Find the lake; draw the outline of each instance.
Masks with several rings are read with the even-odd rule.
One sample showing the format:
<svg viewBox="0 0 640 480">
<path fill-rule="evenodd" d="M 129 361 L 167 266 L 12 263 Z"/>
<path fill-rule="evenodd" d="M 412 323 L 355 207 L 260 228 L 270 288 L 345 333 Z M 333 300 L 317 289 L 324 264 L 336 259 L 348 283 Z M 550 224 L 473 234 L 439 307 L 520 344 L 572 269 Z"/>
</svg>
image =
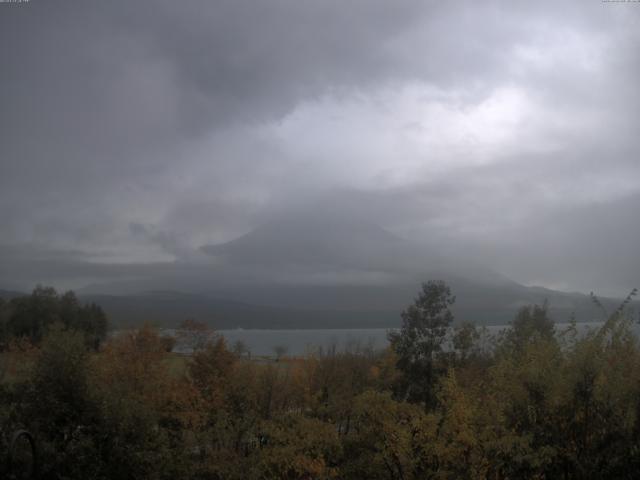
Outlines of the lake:
<svg viewBox="0 0 640 480">
<path fill-rule="evenodd" d="M 273 356 L 275 347 L 284 347 L 287 355 L 298 356 L 303 355 L 320 347 L 326 349 L 335 346 L 339 351 L 356 345 L 382 349 L 388 345 L 387 334 L 392 329 L 374 328 L 372 329 L 316 329 L 284 330 L 250 329 L 218 330 L 217 332 L 225 337 L 230 348 L 238 341 L 242 341 L 253 355 L 262 356 Z M 486 326 L 486 337 L 494 336 L 507 327 L 506 325 Z M 579 331 L 584 332 L 602 325 L 601 322 L 577 323 Z M 557 331 L 562 331 L 570 324 L 564 323 L 559 323 L 555 325 Z"/>
</svg>

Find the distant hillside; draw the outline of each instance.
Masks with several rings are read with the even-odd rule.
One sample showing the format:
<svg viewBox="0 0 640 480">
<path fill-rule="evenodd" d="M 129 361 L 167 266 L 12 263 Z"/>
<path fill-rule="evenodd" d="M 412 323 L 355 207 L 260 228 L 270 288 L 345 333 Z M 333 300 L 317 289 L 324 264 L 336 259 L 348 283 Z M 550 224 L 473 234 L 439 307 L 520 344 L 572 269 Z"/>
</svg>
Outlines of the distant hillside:
<svg viewBox="0 0 640 480">
<path fill-rule="evenodd" d="M 400 325 L 400 313 L 412 300 L 419 288 L 418 284 L 399 287 L 344 286 L 338 287 L 281 286 L 245 291 L 244 295 L 266 303 L 251 303 L 200 294 L 192 294 L 173 291 L 155 291 L 126 295 L 80 294 L 80 301 L 94 302 L 102 306 L 115 328 L 134 327 L 147 322 L 164 327 L 174 327 L 187 318 L 200 319 L 216 329 L 253 328 L 285 329 L 330 328 L 392 328 Z M 578 322 L 603 320 L 603 314 L 586 295 L 563 293 L 537 287 L 496 287 L 479 289 L 476 284 L 455 280 L 450 283 L 457 300 L 454 309 L 457 322 L 466 321 L 487 325 L 509 324 L 520 306 L 548 301 L 552 317 L 558 322 L 566 322 L 574 313 Z M 602 303 L 611 312 L 618 306 L 619 300 L 602 298 Z M 21 292 L 0 290 L 0 298 L 8 299 L 26 294 Z M 358 305 L 368 305 L 364 309 Z"/>
<path fill-rule="evenodd" d="M 146 267 L 136 277 L 96 285 L 80 291 L 84 297 L 100 303 L 117 324 L 135 324 L 148 320 L 170 326 L 190 317 L 205 321 L 218 328 L 323 328 L 394 327 L 400 325 L 400 312 L 412 302 L 424 280 L 441 279 L 448 282 L 457 298 L 454 309 L 457 320 L 489 325 L 505 324 L 512 320 L 520 306 L 548 301 L 552 316 L 558 321 L 567 321 L 574 312 L 578 321 L 600 320 L 602 315 L 587 296 L 521 285 L 468 258 L 446 256 L 429 245 L 414 243 L 398 237 L 376 225 L 335 212 L 323 213 L 307 212 L 273 220 L 230 242 L 201 247 L 202 257 L 198 262 L 177 262 L 156 268 Z M 603 299 L 605 305 L 615 308 L 615 301 Z"/>
<path fill-rule="evenodd" d="M 337 212 L 322 211 L 285 216 L 264 224 L 237 239 L 218 245 L 205 245 L 186 259 L 160 263 L 115 265 L 81 262 L 72 269 L 86 278 L 104 279 L 77 291 L 82 300 L 100 303 L 116 325 L 138 325 L 146 321 L 172 327 L 188 317 L 205 321 L 218 328 L 339 328 L 394 327 L 400 325 L 400 314 L 413 300 L 424 280 L 445 280 L 458 299 L 453 309 L 457 320 L 489 325 L 502 325 L 511 321 L 521 306 L 548 301 L 552 315 L 558 322 L 567 321 L 574 313 L 577 321 L 601 320 L 603 315 L 586 295 L 524 286 L 473 260 L 459 255 L 449 256 L 428 243 L 421 244 L 400 238 L 377 225 Z M 602 299 L 609 311 L 618 306 L 615 300 Z M 16 296 L 17 292 L 0 292 L 0 296 Z"/>
<path fill-rule="evenodd" d="M 411 301 L 413 292 L 405 296 L 407 301 L 393 309 L 373 305 L 370 309 L 347 308 L 343 301 L 342 308 L 322 308 L 323 300 L 327 304 L 341 305 L 338 296 L 355 297 L 360 300 L 384 293 L 389 297 L 389 292 L 344 287 L 324 290 L 303 288 L 286 290 L 280 293 L 294 295 L 296 301 L 291 301 L 285 306 L 263 305 L 226 300 L 207 296 L 174 292 L 150 292 L 133 295 L 82 295 L 81 300 L 95 302 L 102 306 L 116 327 L 136 326 L 146 322 L 166 327 L 176 326 L 184 319 L 191 318 L 203 321 L 215 328 L 222 329 L 245 328 L 270 328 L 293 329 L 320 328 L 392 328 L 400 325 L 400 313 Z M 520 306 L 549 301 L 551 316 L 558 322 L 567 322 L 574 313 L 578 321 L 602 320 L 603 315 L 585 295 L 561 293 L 526 287 L 521 291 L 511 291 L 499 290 L 479 292 L 463 289 L 456 289 L 454 284 L 453 290 L 458 297 L 454 310 L 457 322 L 468 321 L 483 325 L 502 325 L 511 322 Z M 617 300 L 602 299 L 603 304 L 611 311 L 618 305 Z M 306 298 L 313 299 L 305 309 L 303 305 Z"/>
<path fill-rule="evenodd" d="M 177 292 L 147 292 L 142 294 L 117 296 L 111 295 L 82 295 L 81 300 L 94 302 L 102 306 L 116 328 L 136 326 L 146 322 L 165 327 L 175 327 L 183 320 L 190 318 L 202 321 L 217 329 L 252 328 L 292 329 L 299 328 L 366 328 L 394 326 L 399 313 L 388 311 L 352 311 L 282 308 L 247 304 L 239 302 L 217 299 L 202 295 L 184 294 Z"/>
<path fill-rule="evenodd" d="M 8 300 L 12 298 L 23 296 L 25 295 L 25 293 L 9 290 L 4 290 L 0 289 L 0 298 L 5 299 L 3 300 Z"/>
</svg>

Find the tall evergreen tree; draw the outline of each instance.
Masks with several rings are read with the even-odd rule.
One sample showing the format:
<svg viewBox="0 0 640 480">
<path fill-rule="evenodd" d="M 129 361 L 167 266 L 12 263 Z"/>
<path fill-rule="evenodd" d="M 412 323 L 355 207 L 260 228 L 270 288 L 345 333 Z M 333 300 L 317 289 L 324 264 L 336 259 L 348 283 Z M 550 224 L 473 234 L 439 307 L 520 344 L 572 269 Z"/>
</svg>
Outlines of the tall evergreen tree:
<svg viewBox="0 0 640 480">
<path fill-rule="evenodd" d="M 439 374 L 443 372 L 443 366 L 439 364 L 439 358 L 447 331 L 454 318 L 450 308 L 455 303 L 455 298 L 452 294 L 449 286 L 444 281 L 430 281 L 422 284 L 422 289 L 412 305 L 402 312 L 402 326 L 399 332 L 391 332 L 388 337 L 398 358 L 397 367 L 403 374 L 396 393 L 410 401 L 421 402 L 428 408 L 432 407 L 435 401 L 435 392 L 434 388 Z"/>
</svg>

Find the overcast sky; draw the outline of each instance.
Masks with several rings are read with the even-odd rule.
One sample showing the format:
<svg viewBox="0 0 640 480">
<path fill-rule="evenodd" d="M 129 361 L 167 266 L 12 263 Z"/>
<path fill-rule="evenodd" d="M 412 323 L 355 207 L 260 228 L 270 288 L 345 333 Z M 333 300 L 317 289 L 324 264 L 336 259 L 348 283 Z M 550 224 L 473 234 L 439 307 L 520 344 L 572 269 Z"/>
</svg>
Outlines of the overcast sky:
<svg viewBox="0 0 640 480">
<path fill-rule="evenodd" d="M 113 1 L 30 0 L 27 4 L 0 3 L 0 269 L 15 257 L 66 259 L 108 263 L 149 262 L 188 258 L 202 245 L 228 241 L 290 208 L 333 208 L 371 221 L 402 237 L 469 253 L 518 282 L 571 290 L 623 293 L 640 283 L 640 3 L 592 0 L 504 2 L 350 1 L 263 1 L 159 0 Z"/>
</svg>

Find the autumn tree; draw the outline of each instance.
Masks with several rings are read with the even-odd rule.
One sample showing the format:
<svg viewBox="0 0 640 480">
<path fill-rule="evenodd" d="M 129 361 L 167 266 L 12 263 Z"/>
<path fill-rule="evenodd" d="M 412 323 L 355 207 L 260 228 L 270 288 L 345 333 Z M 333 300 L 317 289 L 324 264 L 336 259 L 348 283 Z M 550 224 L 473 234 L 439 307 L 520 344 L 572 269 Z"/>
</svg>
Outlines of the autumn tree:
<svg viewBox="0 0 640 480">
<path fill-rule="evenodd" d="M 342 478 L 357 479 L 363 478 L 375 480 L 410 480 L 419 478 L 414 475 L 419 460 L 416 454 L 416 447 L 414 440 L 417 426 L 423 422 L 425 415 L 417 405 L 394 400 L 389 392 L 378 392 L 368 391 L 356 397 L 353 425 L 349 435 L 345 436 L 343 443 L 345 461 L 341 468 Z"/>
<path fill-rule="evenodd" d="M 546 301 L 541 305 L 530 305 L 521 307 L 506 333 L 506 341 L 512 348 L 521 349 L 528 343 L 540 340 L 553 340 L 555 333 L 555 328 L 554 321 L 550 318 L 548 304 Z"/>
<path fill-rule="evenodd" d="M 341 446 L 337 433 L 331 424 L 325 423 L 319 420 L 295 414 L 284 414 L 274 419 L 264 422 L 261 429 L 261 436 L 264 444 L 261 451 L 259 466 L 260 478 L 266 480 L 291 480 L 310 479 L 327 480 L 339 478 L 336 466 L 342 455 Z"/>
<path fill-rule="evenodd" d="M 234 365 L 238 358 L 236 354 L 228 349 L 226 342 L 223 336 L 218 336 L 215 340 L 210 342 L 194 353 L 188 366 L 189 375 L 197 389 L 209 400 L 215 403 L 221 402 L 224 391 L 228 383 L 231 379 Z"/>
<path fill-rule="evenodd" d="M 188 444 L 185 440 L 186 431 L 182 430 L 184 412 L 187 402 L 182 400 L 189 394 L 188 384 L 172 377 L 167 366 L 168 354 L 162 338 L 154 328 L 146 325 L 139 329 L 122 333 L 109 341 L 95 362 L 94 390 L 100 406 L 100 421 L 95 428 L 95 435 L 100 441 L 100 457 L 103 463 L 102 478 L 179 478 L 185 474 L 184 461 Z"/>
<path fill-rule="evenodd" d="M 206 323 L 189 318 L 181 322 L 176 332 L 176 339 L 181 348 L 185 349 L 190 352 L 197 352 L 208 346 L 214 338 L 214 333 L 212 330 Z"/>
<path fill-rule="evenodd" d="M 474 324 L 469 322 L 464 322 L 464 323 L 454 328 L 452 339 L 452 345 L 458 357 L 461 362 L 466 362 L 470 356 L 474 354 L 474 350 L 478 341 L 480 338 L 480 333 Z"/>
<path fill-rule="evenodd" d="M 18 388 L 23 392 L 19 410 L 25 424 L 38 438 L 42 469 L 45 473 L 52 472 L 63 477 L 72 477 L 92 468 L 96 454 L 93 438 L 87 434 L 86 426 L 96 425 L 98 414 L 98 404 L 91 390 L 90 379 L 92 375 L 89 354 L 82 333 L 66 329 L 58 322 L 50 328 L 35 359 L 30 378 Z M 74 459 L 81 449 L 83 452 L 80 459 Z"/>
</svg>

